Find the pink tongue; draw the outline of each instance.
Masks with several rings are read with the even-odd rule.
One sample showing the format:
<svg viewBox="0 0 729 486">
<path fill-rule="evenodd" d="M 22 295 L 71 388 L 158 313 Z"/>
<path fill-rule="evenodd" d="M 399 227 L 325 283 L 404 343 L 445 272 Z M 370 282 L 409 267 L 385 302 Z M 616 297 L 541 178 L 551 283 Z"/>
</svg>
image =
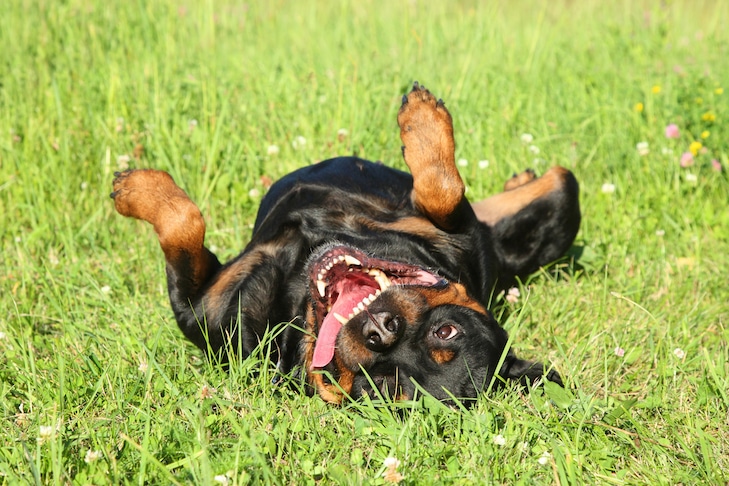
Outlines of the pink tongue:
<svg viewBox="0 0 729 486">
<path fill-rule="evenodd" d="M 343 325 L 334 317 L 334 312 L 345 317 L 349 315 L 357 304 L 365 297 L 374 292 L 377 289 L 369 285 L 363 285 L 361 282 L 351 281 L 338 284 L 339 296 L 331 309 L 322 322 L 315 345 L 311 366 L 313 368 L 322 368 L 329 364 L 333 358 L 335 351 L 337 336 Z"/>
<path fill-rule="evenodd" d="M 331 311 L 324 319 L 321 325 L 317 338 L 314 350 L 311 368 L 322 368 L 329 364 L 333 358 L 335 350 L 336 338 L 342 326 L 334 317 Z"/>
</svg>

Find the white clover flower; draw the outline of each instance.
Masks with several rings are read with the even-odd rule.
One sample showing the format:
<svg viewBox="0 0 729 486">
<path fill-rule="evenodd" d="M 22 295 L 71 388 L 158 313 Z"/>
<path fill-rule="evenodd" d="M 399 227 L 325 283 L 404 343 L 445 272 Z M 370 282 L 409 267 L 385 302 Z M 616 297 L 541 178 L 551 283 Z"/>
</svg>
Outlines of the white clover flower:
<svg viewBox="0 0 729 486">
<path fill-rule="evenodd" d="M 513 287 L 508 290 L 508 291 L 505 297 L 506 300 L 511 303 L 516 303 L 518 300 L 520 296 L 520 292 L 518 288 L 517 287 Z"/>
<path fill-rule="evenodd" d="M 90 464 L 96 461 L 102 457 L 102 453 L 99 451 L 92 450 L 88 450 L 85 455 L 84 460 L 85 463 Z"/>
<path fill-rule="evenodd" d="M 528 148 L 528 150 L 532 152 L 533 154 L 538 155 L 540 152 L 540 148 L 535 145 L 530 145 Z"/>
<path fill-rule="evenodd" d="M 346 138 L 349 134 L 348 130 L 344 128 L 340 128 L 337 132 L 337 136 L 340 141 Z"/>
<path fill-rule="evenodd" d="M 54 435 L 56 429 L 54 426 L 42 425 L 39 428 L 39 434 L 37 438 L 37 443 L 42 444 L 51 439 Z"/>
<path fill-rule="evenodd" d="M 685 176 L 686 181 L 693 184 L 697 182 L 697 177 L 695 174 L 691 173 L 686 173 Z"/>
<path fill-rule="evenodd" d="M 520 138 L 522 143 L 524 143 L 526 145 L 531 144 L 534 139 L 533 135 L 529 133 L 523 133 Z"/>
<path fill-rule="evenodd" d="M 217 391 L 215 388 L 211 387 L 206 384 L 204 384 L 201 388 L 200 395 L 201 399 L 205 399 L 213 397 Z"/>
<path fill-rule="evenodd" d="M 640 142 L 636 144 L 636 148 L 640 156 L 644 156 L 648 154 L 650 151 L 648 142 Z"/>
<path fill-rule="evenodd" d="M 384 480 L 387 482 L 395 483 L 396 484 L 400 482 L 404 479 L 404 476 L 397 471 L 397 469 L 400 465 L 400 461 L 394 457 L 388 457 L 382 462 L 386 469 L 383 474 Z"/>
<path fill-rule="evenodd" d="M 275 155 L 279 153 L 280 151 L 279 147 L 277 145 L 273 144 L 267 147 L 267 154 L 270 155 Z"/>
<path fill-rule="evenodd" d="M 604 183 L 601 187 L 601 192 L 607 194 L 611 194 L 615 192 L 616 188 L 615 184 L 609 183 Z"/>
<path fill-rule="evenodd" d="M 661 229 L 657 229 L 655 234 L 659 237 L 663 237 L 665 234 L 665 230 Z"/>
<path fill-rule="evenodd" d="M 682 360 L 684 359 L 686 355 L 685 351 L 680 348 L 676 348 L 673 350 L 673 354 L 679 359 Z"/>
<path fill-rule="evenodd" d="M 548 451 L 544 451 L 537 461 L 540 465 L 546 465 L 551 457 L 551 455 Z"/>
<path fill-rule="evenodd" d="M 457 165 L 461 167 L 467 167 L 468 165 L 468 160 L 463 158 L 459 158 L 457 162 Z"/>
<path fill-rule="evenodd" d="M 111 292 L 111 288 L 109 285 L 105 285 L 101 287 L 100 290 L 103 294 L 108 294 Z"/>
<path fill-rule="evenodd" d="M 623 357 L 625 354 L 625 350 L 619 346 L 617 346 L 614 350 L 614 354 L 619 357 Z"/>
<path fill-rule="evenodd" d="M 256 188 L 252 188 L 248 193 L 249 198 L 254 199 L 258 199 L 260 196 L 260 190 Z"/>
<path fill-rule="evenodd" d="M 305 137 L 304 137 L 300 135 L 296 137 L 295 137 L 293 141 L 292 142 L 292 146 L 295 150 L 302 149 L 306 146 L 307 141 L 306 141 Z"/>
<path fill-rule="evenodd" d="M 484 159 L 478 161 L 478 165 L 479 169 L 484 169 L 489 167 L 489 160 Z"/>
<path fill-rule="evenodd" d="M 117 165 L 120 170 L 125 170 L 129 168 L 129 162 L 132 158 L 128 155 L 124 154 L 117 157 Z"/>
<path fill-rule="evenodd" d="M 146 373 L 148 369 L 148 363 L 145 356 L 139 359 L 141 360 L 140 361 L 138 367 L 138 371 L 142 373 Z"/>
<path fill-rule="evenodd" d="M 224 474 L 219 474 L 221 475 L 217 475 L 214 477 L 214 481 L 220 484 L 224 485 L 228 485 L 229 483 L 229 478 Z"/>
<path fill-rule="evenodd" d="M 188 126 L 191 131 L 197 127 L 198 126 L 198 122 L 196 119 L 192 119 L 188 121 Z"/>
<path fill-rule="evenodd" d="M 500 446 L 504 446 L 506 443 L 506 439 L 503 435 L 499 434 L 495 436 L 494 435 L 493 442 L 494 444 Z"/>
</svg>

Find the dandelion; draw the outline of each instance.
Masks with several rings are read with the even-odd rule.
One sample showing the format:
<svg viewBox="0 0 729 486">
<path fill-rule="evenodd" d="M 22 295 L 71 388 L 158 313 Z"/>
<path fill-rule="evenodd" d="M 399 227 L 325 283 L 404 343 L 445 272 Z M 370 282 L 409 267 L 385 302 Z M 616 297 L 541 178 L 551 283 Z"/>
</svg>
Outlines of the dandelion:
<svg viewBox="0 0 729 486">
<path fill-rule="evenodd" d="M 270 155 L 275 155 L 279 153 L 280 151 L 279 147 L 276 145 L 272 144 L 267 147 L 267 154 Z"/>
<path fill-rule="evenodd" d="M 665 131 L 665 137 L 667 138 L 674 139 L 678 139 L 680 136 L 680 132 L 679 127 L 675 124 L 670 124 L 666 126 Z"/>
<path fill-rule="evenodd" d="M 602 193 L 609 194 L 614 193 L 616 189 L 615 185 L 611 183 L 604 183 L 601 187 L 601 189 Z"/>
<path fill-rule="evenodd" d="M 614 350 L 614 354 L 619 357 L 624 357 L 625 353 L 625 350 L 619 346 L 617 346 Z"/>
<path fill-rule="evenodd" d="M 111 292 L 111 288 L 109 285 L 105 285 L 101 287 L 100 290 L 103 294 L 108 294 Z"/>
<path fill-rule="evenodd" d="M 714 90 L 714 93 L 718 95 L 724 94 L 723 93 L 723 88 L 719 87 Z"/>
<path fill-rule="evenodd" d="M 695 161 L 694 156 L 691 152 L 685 152 L 681 155 L 680 162 L 680 166 L 684 168 L 689 167 L 693 165 Z"/>
<path fill-rule="evenodd" d="M 702 139 L 706 139 L 710 137 L 711 132 L 707 130 L 703 131 L 702 131 L 701 135 L 700 135 Z"/>
<path fill-rule="evenodd" d="M 538 147 L 534 145 L 530 145 L 528 148 L 533 154 L 537 155 L 540 153 L 540 149 Z"/>
<path fill-rule="evenodd" d="M 694 156 L 698 155 L 699 152 L 703 146 L 701 142 L 695 141 L 690 144 L 689 149 L 689 150 Z"/>
<path fill-rule="evenodd" d="M 479 169 L 485 169 L 489 167 L 489 160 L 483 159 L 485 160 L 482 160 L 478 161 L 478 165 Z"/>
<path fill-rule="evenodd" d="M 508 302 L 512 303 L 516 303 L 518 300 L 520 296 L 520 292 L 518 288 L 517 287 L 513 287 L 508 290 L 508 291 L 505 298 Z"/>
<path fill-rule="evenodd" d="M 701 118 L 703 121 L 710 122 L 714 122 L 716 119 L 716 115 L 712 112 L 707 112 L 703 114 Z"/>
<path fill-rule="evenodd" d="M 680 348 L 676 348 L 673 350 L 673 354 L 679 359 L 682 360 L 684 359 L 686 355 L 685 351 Z"/>
<path fill-rule="evenodd" d="M 534 139 L 533 135 L 529 133 L 523 133 L 520 137 L 522 143 L 524 143 L 526 145 L 531 144 L 531 143 Z"/>
<path fill-rule="evenodd" d="M 697 181 L 698 180 L 696 175 L 691 173 L 686 173 L 685 176 L 686 181 L 692 184 L 695 184 Z"/>
<path fill-rule="evenodd" d="M 468 160 L 463 158 L 459 158 L 457 162 L 457 165 L 461 167 L 467 167 L 468 165 Z"/>
<path fill-rule="evenodd" d="M 85 455 L 84 460 L 85 463 L 90 464 L 96 461 L 102 457 L 102 453 L 99 451 L 92 450 L 88 450 Z"/>
<path fill-rule="evenodd" d="M 397 483 L 401 482 L 405 478 L 396 470 L 400 465 L 400 461 L 394 457 L 387 457 L 383 463 L 386 469 L 383 475 L 386 482 Z"/>
<path fill-rule="evenodd" d="M 643 156 L 647 155 L 650 151 L 648 142 L 640 142 L 636 144 L 636 151 L 637 149 L 639 156 Z"/>
<path fill-rule="evenodd" d="M 639 112 L 637 113 L 642 113 L 644 109 L 644 104 L 641 102 L 639 102 L 634 105 L 634 111 Z"/>
<path fill-rule="evenodd" d="M 661 86 L 659 85 L 654 85 L 651 90 L 653 94 L 659 94 L 661 91 Z"/>
<path fill-rule="evenodd" d="M 303 149 L 306 145 L 307 141 L 306 140 L 303 136 L 299 135 L 292 141 L 292 147 L 296 150 L 300 149 L 299 148 Z"/>
<path fill-rule="evenodd" d="M 500 446 L 504 446 L 506 443 L 506 439 L 503 435 L 499 434 L 495 436 L 494 435 L 493 442 L 494 444 Z"/>
<path fill-rule="evenodd" d="M 711 162 L 712 167 L 715 171 L 720 172 L 722 172 L 723 168 L 721 163 L 716 159 L 712 159 Z"/>
<path fill-rule="evenodd" d="M 665 230 L 661 229 L 659 229 L 655 231 L 656 236 L 661 237 L 665 236 Z"/>
<path fill-rule="evenodd" d="M 537 461 L 540 465 L 546 465 L 551 457 L 551 455 L 548 451 L 544 451 Z"/>
</svg>

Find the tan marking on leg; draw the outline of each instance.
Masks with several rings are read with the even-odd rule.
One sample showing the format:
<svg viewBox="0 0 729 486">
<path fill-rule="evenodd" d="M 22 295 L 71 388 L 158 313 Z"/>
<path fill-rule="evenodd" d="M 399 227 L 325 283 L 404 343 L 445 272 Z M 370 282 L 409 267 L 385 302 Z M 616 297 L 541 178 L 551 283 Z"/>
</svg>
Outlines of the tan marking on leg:
<svg viewBox="0 0 729 486">
<path fill-rule="evenodd" d="M 441 228 L 450 229 L 449 218 L 463 198 L 465 187 L 456 167 L 454 154 L 455 146 L 451 117 L 445 106 L 428 91 L 416 84 L 405 99 L 398 113 L 398 121 L 401 139 L 404 145 L 403 152 L 404 158 L 413 176 L 413 189 L 412 196 L 414 205 Z"/>
<path fill-rule="evenodd" d="M 130 170 L 118 174 L 113 183 L 114 191 L 112 195 L 117 212 L 122 215 L 146 221 L 153 225 L 168 264 L 175 268 L 190 272 L 191 292 L 199 289 L 210 275 L 211 269 L 217 266 L 217 259 L 208 249 L 203 246 L 206 227 L 201 213 L 197 206 L 166 172 L 155 170 Z"/>
<path fill-rule="evenodd" d="M 560 189 L 566 176 L 570 171 L 558 166 L 552 168 L 542 176 L 515 188 L 473 204 L 472 207 L 478 219 L 492 227 L 502 219 L 514 215 L 536 200 L 545 196 L 552 192 Z"/>
<path fill-rule="evenodd" d="M 253 268 L 260 264 L 268 258 L 275 258 L 277 252 L 280 248 L 279 244 L 272 243 L 258 245 L 230 264 L 219 271 L 212 284 L 208 289 L 204 297 L 204 308 L 207 319 L 214 321 L 219 317 L 219 312 L 224 309 L 230 296 L 226 295 L 228 290 L 233 287 L 247 276 Z"/>
</svg>

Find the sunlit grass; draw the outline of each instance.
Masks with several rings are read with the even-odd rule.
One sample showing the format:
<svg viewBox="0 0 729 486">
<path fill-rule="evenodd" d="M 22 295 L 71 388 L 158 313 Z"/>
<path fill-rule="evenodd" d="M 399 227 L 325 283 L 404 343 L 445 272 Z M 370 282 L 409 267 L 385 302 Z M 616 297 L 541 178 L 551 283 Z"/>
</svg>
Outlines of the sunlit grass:
<svg viewBox="0 0 729 486">
<path fill-rule="evenodd" d="M 729 260 L 728 104 L 729 8 L 724 2 L 488 2 L 226 2 L 67 2 L 10 0 L 0 7 L 0 403 L 0 483 L 342 483 L 471 484 L 492 483 L 726 484 L 729 465 L 729 332 L 726 328 Z M 495 193 L 512 172 L 561 164 L 574 171 L 581 183 L 584 222 L 572 253 L 576 260 L 546 270 L 505 296 L 498 311 L 522 356 L 547 360 L 567 377 L 568 390 L 548 386 L 526 394 L 511 389 L 481 398 L 471 411 L 451 410 L 427 399 L 405 404 L 356 403 L 337 409 L 300 393 L 298 383 L 273 385 L 271 371 L 251 359 L 224 372 L 205 363 L 178 331 L 167 302 L 163 258 L 149 226 L 116 216 L 108 196 L 115 169 L 149 166 L 169 171 L 200 205 L 209 227 L 207 241 L 224 259 L 236 255 L 249 237 L 257 206 L 269 183 L 292 169 L 333 156 L 355 154 L 403 169 L 395 117 L 401 96 L 416 79 L 444 99 L 454 117 L 459 165 L 473 200 Z"/>
</svg>

